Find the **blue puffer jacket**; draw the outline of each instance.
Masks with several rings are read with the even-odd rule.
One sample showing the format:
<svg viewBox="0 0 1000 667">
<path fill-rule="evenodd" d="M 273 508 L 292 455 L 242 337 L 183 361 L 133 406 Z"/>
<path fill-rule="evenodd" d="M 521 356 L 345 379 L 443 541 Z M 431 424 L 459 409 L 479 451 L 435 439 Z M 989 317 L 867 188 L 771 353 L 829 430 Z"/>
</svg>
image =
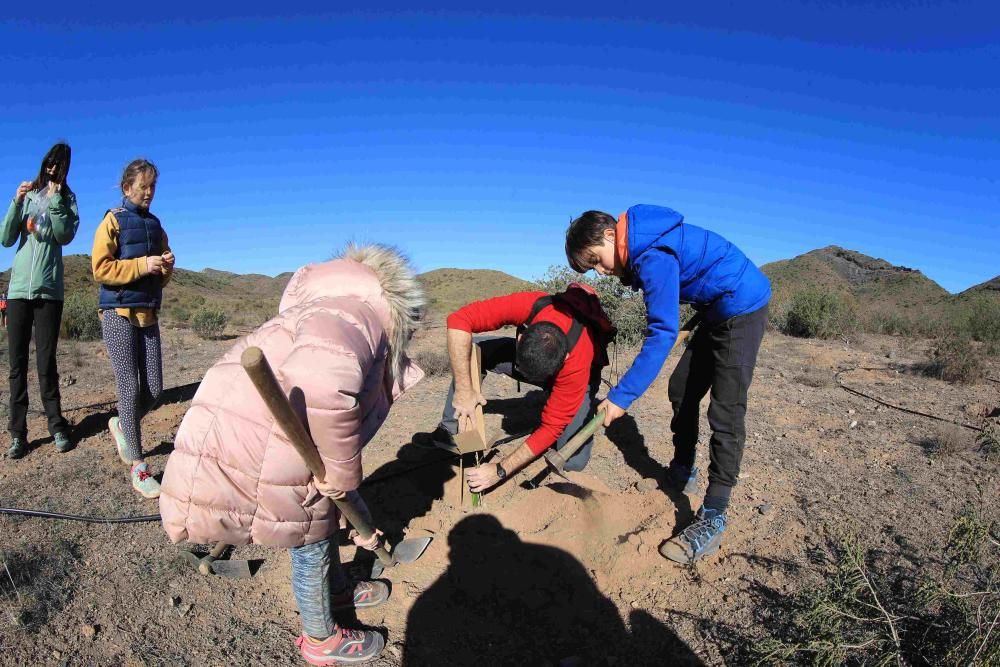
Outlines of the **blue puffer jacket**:
<svg viewBox="0 0 1000 667">
<path fill-rule="evenodd" d="M 627 211 L 628 241 L 627 280 L 631 280 L 633 288 L 642 289 L 647 312 L 647 332 L 641 351 L 626 374 L 607 397 L 624 410 L 648 388 L 659 372 L 676 339 L 679 328 L 679 303 L 688 303 L 701 313 L 706 324 L 717 324 L 736 316 L 754 312 L 767 304 L 771 296 L 770 281 L 738 248 L 718 234 L 683 222 L 683 216 L 670 208 L 638 204 Z"/>
</svg>

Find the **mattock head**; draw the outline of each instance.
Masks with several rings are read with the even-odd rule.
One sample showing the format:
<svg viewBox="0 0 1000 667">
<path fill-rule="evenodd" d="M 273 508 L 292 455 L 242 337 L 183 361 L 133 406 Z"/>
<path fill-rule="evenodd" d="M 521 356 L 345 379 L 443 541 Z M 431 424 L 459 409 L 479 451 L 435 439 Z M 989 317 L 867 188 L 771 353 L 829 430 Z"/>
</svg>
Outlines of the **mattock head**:
<svg viewBox="0 0 1000 667">
<path fill-rule="evenodd" d="M 549 449 L 544 452 L 543 456 L 552 471 L 565 479 L 567 479 L 564 472 L 566 461 L 562 455 L 557 450 Z"/>
</svg>

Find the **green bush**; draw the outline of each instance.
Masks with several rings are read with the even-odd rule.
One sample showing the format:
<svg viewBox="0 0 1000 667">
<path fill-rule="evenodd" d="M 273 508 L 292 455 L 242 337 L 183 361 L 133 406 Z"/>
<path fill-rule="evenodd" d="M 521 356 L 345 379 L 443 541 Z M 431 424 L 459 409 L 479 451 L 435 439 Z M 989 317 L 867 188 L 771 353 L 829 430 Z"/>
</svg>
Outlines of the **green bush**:
<svg viewBox="0 0 1000 667">
<path fill-rule="evenodd" d="M 539 289 L 550 293 L 562 292 L 572 282 L 585 283 L 592 286 L 597 292 L 605 311 L 618 330 L 618 342 L 629 345 L 639 342 L 645 337 L 646 327 L 646 312 L 641 293 L 623 285 L 617 278 L 610 276 L 599 276 L 581 275 L 564 266 L 551 266 L 543 277 L 535 283 Z"/>
<path fill-rule="evenodd" d="M 228 318 L 225 313 L 221 311 L 208 308 L 201 308 L 191 317 L 191 323 L 192 327 L 197 334 L 203 338 L 213 338 L 219 336 L 223 331 Z"/>
<path fill-rule="evenodd" d="M 897 313 L 878 311 L 872 315 L 868 323 L 868 331 L 872 333 L 891 335 L 911 336 L 916 332 L 916 328 L 911 320 Z"/>
<path fill-rule="evenodd" d="M 98 300 L 96 295 L 90 295 L 86 296 L 78 293 L 68 295 L 64 302 L 61 326 L 61 333 L 64 338 L 80 340 L 99 340 L 102 336 L 101 324 L 98 314 Z"/>
<path fill-rule="evenodd" d="M 187 307 L 180 305 L 176 305 L 171 308 L 169 312 L 176 321 L 184 323 L 188 323 L 191 318 L 191 312 Z"/>
<path fill-rule="evenodd" d="M 986 297 L 981 297 L 973 300 L 969 305 L 970 311 L 964 320 L 964 332 L 975 340 L 983 342 L 996 343 L 1000 342 L 1000 301 L 992 300 Z"/>
<path fill-rule="evenodd" d="M 855 327 L 853 310 L 844 299 L 830 292 L 813 289 L 808 289 L 795 293 L 788 305 L 783 330 L 786 334 L 802 337 L 832 338 L 851 332 Z"/>
</svg>

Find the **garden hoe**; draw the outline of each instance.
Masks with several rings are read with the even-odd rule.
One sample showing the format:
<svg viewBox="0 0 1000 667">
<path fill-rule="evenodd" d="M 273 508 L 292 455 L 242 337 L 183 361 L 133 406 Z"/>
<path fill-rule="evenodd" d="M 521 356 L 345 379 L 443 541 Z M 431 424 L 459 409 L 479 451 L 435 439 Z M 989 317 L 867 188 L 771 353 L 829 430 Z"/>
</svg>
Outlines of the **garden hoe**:
<svg viewBox="0 0 1000 667">
<path fill-rule="evenodd" d="M 595 433 L 604 422 L 605 412 L 599 412 L 588 422 L 559 450 L 552 448 L 545 451 L 543 455 L 551 471 L 568 480 L 565 469 L 566 463 Z M 672 348 L 671 352 L 684 342 L 690 335 L 699 322 L 700 316 L 696 314 L 683 325 Z"/>
<path fill-rule="evenodd" d="M 229 545 L 223 542 L 217 542 L 206 556 L 200 557 L 191 551 L 181 550 L 181 555 L 203 575 L 213 574 L 233 578 L 248 578 L 252 576 L 249 562 L 245 560 L 218 560 L 222 555 Z"/>
<path fill-rule="evenodd" d="M 285 433 L 316 479 L 321 482 L 325 479 L 325 466 L 311 437 L 289 401 L 261 349 L 251 345 L 241 355 L 241 363 L 278 424 Z M 374 550 L 378 558 L 373 576 L 378 577 L 384 567 L 390 567 L 415 561 L 421 557 L 433 538 L 428 536 L 401 540 L 390 553 L 383 545 Z M 346 498 L 332 498 L 338 508 L 363 539 L 370 539 L 374 531 L 357 507 Z"/>
</svg>

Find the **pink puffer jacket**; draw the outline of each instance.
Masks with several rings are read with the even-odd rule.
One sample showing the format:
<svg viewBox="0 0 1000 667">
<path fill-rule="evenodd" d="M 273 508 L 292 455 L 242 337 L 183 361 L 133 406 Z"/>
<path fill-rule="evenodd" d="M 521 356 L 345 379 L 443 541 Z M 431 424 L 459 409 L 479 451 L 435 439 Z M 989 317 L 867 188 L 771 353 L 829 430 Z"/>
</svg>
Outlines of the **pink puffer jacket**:
<svg viewBox="0 0 1000 667">
<path fill-rule="evenodd" d="M 422 305 L 422 295 L 404 259 L 389 249 L 372 246 L 348 251 L 363 260 L 341 259 L 303 267 L 291 279 L 279 305 L 279 315 L 236 344 L 205 376 L 181 424 L 163 476 L 160 503 L 163 527 L 171 541 L 253 543 L 282 547 L 302 546 L 326 538 L 339 527 L 335 505 L 316 490 L 310 471 L 274 421 L 240 364 L 240 355 L 250 345 L 262 348 L 284 390 L 300 389 L 304 395 L 309 429 L 325 463 L 327 481 L 345 492 L 357 489 L 362 479 L 361 450 L 381 426 L 395 397 L 418 381 L 423 373 L 401 354 L 390 355 L 391 344 L 405 345 L 413 326 L 412 314 Z M 397 338 L 389 335 L 402 322 L 411 326 Z"/>
</svg>

